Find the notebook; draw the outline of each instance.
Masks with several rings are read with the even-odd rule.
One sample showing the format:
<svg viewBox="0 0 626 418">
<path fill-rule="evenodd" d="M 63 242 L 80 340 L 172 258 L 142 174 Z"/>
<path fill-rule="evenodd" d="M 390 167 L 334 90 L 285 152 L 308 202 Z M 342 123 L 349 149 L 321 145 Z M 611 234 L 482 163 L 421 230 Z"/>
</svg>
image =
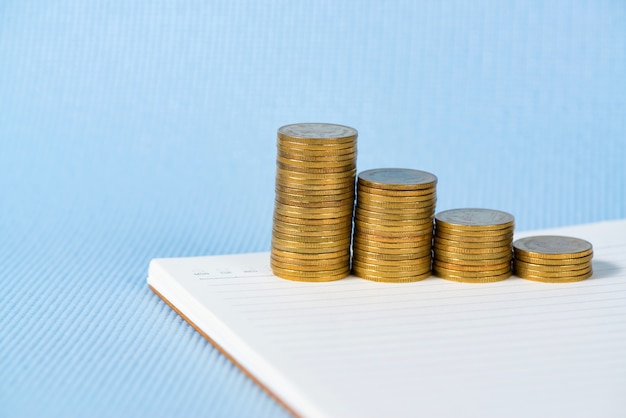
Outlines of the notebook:
<svg viewBox="0 0 626 418">
<path fill-rule="evenodd" d="M 310 417 L 436 417 L 440 416 L 469 417 L 626 417 L 626 219 L 594 224 L 516 234 L 516 238 L 540 234 L 568 235 L 586 239 L 594 245 L 593 276 L 585 281 L 561 284 L 539 283 L 513 277 L 498 283 L 478 284 L 455 283 L 435 277 L 409 284 L 376 283 L 353 277 L 326 283 L 291 282 L 271 275 L 268 253 L 153 259 L 149 267 L 148 285 L 190 324 L 295 415 Z"/>
</svg>

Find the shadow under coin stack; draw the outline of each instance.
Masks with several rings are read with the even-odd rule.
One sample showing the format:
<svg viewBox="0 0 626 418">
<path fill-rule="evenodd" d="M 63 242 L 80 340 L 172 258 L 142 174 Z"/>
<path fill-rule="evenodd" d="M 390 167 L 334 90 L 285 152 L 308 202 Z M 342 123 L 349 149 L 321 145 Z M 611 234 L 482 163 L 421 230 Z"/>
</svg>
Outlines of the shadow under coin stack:
<svg viewBox="0 0 626 418">
<path fill-rule="evenodd" d="M 535 236 L 520 239 L 513 242 L 514 254 L 514 268 L 516 275 L 522 278 L 535 281 L 557 283 L 581 281 L 592 276 L 592 263 L 593 251 L 591 242 L 576 238 L 563 236 Z"/>
<path fill-rule="evenodd" d="M 432 174 L 422 171 L 406 169 L 377 169 L 361 172 L 358 177 L 352 267 L 354 274 L 365 279 L 384 282 L 410 282 L 425 279 L 431 275 L 431 260 L 433 217 L 435 211 L 437 178 Z"/>
<path fill-rule="evenodd" d="M 467 208 L 469 209 L 457 209 L 440 212 L 435 217 L 434 259 L 433 266 L 434 273 L 442 278 L 458 282 L 477 283 L 495 282 L 506 279 L 511 275 L 512 243 L 514 228 L 514 217 L 508 213 L 495 210 Z"/>
<path fill-rule="evenodd" d="M 286 279 L 300 281 L 330 281 L 342 278 L 350 274 L 350 246 L 355 188 L 357 144 L 357 131 L 349 127 L 331 124 L 304 123 L 284 126 L 278 130 L 277 145 L 276 195 L 274 210 L 271 255 L 271 269 L 276 276 Z"/>
</svg>

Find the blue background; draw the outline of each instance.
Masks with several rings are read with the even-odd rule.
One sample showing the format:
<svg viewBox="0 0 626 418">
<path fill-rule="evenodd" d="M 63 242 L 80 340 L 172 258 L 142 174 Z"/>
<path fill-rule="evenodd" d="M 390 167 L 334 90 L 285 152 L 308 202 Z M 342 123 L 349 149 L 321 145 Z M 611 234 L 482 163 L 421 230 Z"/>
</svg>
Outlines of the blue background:
<svg viewBox="0 0 626 418">
<path fill-rule="evenodd" d="M 487 207 L 512 212 L 519 231 L 626 217 L 626 3 L 622 1 L 271 1 L 53 1 L 5 0 L 0 3 L 0 416 L 172 416 L 279 416 L 287 414 L 152 293 L 145 282 L 149 260 L 154 257 L 207 255 L 269 250 L 273 206 L 276 129 L 294 122 L 335 122 L 359 129 L 359 170 L 389 166 L 424 169 L 438 175 L 438 208 Z"/>
</svg>

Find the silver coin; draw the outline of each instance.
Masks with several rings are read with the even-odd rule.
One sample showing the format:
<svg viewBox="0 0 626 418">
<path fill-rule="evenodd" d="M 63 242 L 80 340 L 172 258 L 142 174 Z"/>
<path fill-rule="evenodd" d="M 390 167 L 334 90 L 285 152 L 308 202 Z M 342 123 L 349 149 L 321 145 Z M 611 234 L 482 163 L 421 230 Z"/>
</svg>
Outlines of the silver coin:
<svg viewBox="0 0 626 418">
<path fill-rule="evenodd" d="M 473 227 L 488 226 L 496 226 L 500 225 L 505 226 L 514 222 L 514 218 L 511 214 L 501 211 L 489 209 L 477 208 L 465 208 L 461 209 L 455 209 L 443 211 L 436 214 L 435 219 L 438 221 L 454 225 Z"/>
<path fill-rule="evenodd" d="M 534 236 L 520 239 L 515 241 L 513 245 L 516 250 L 533 253 L 553 255 L 562 255 L 586 253 L 592 251 L 592 244 L 585 240 L 573 237 L 563 236 Z"/>
<path fill-rule="evenodd" d="M 434 187 L 437 182 L 437 177 L 430 173 L 418 170 L 411 169 L 391 168 L 382 168 L 363 171 L 358 176 L 359 182 L 367 186 L 378 188 L 387 188 L 391 189 L 398 188 L 406 188 L 408 189 Z"/>
<path fill-rule="evenodd" d="M 293 138 L 320 139 L 339 139 L 356 137 L 357 133 L 356 129 L 347 126 L 323 123 L 299 123 L 284 126 L 278 129 L 278 133 Z"/>
</svg>

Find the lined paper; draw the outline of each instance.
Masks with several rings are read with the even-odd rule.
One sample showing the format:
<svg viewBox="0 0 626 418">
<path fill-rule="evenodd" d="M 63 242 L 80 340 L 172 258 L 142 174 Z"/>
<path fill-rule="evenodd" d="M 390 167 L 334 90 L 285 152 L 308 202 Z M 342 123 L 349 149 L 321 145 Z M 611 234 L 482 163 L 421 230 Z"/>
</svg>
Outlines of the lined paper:
<svg viewBox="0 0 626 418">
<path fill-rule="evenodd" d="M 615 221 L 567 228 L 517 234 L 515 239 L 534 234 L 569 235 L 589 240 L 594 246 L 593 277 L 585 281 L 560 284 L 538 283 L 514 277 L 501 282 L 481 284 L 456 283 L 433 277 L 417 283 L 395 284 L 371 282 L 354 277 L 327 283 L 303 283 L 286 281 L 273 276 L 269 268 L 269 253 L 152 260 L 148 283 L 228 353 L 234 360 L 294 411 L 305 416 L 581 416 L 623 416 L 626 412 L 626 303 L 626 221 Z"/>
</svg>

